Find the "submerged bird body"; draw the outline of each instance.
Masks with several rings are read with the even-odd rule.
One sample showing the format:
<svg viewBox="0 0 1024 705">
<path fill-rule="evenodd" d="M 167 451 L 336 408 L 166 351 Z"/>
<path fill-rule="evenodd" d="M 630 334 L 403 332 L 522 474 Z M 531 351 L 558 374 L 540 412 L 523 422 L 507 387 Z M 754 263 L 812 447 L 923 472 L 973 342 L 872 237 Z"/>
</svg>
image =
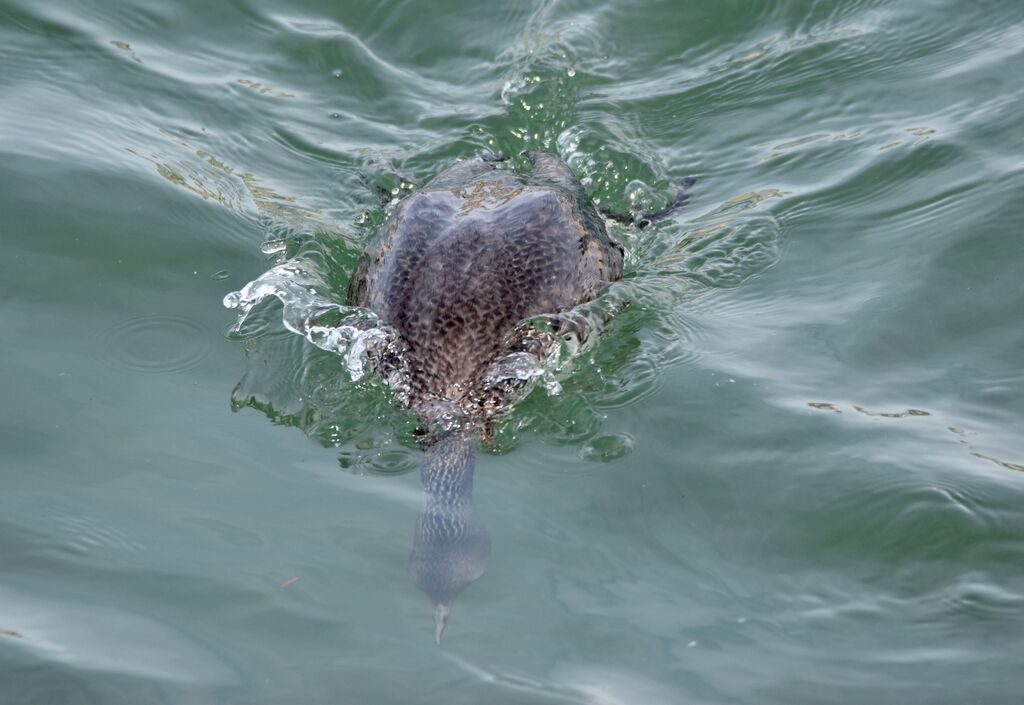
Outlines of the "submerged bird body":
<svg viewBox="0 0 1024 705">
<path fill-rule="evenodd" d="M 603 286 L 621 276 L 623 249 L 609 237 L 602 218 L 569 168 L 552 154 L 529 153 L 533 168 L 527 173 L 495 168 L 494 162 L 478 157 L 455 165 L 399 203 L 366 252 L 351 282 L 350 303 L 368 308 L 399 333 L 405 347 L 401 368 L 408 404 L 428 427 L 446 419 L 449 428 L 427 443 L 420 473 L 427 500 L 417 527 L 410 565 L 411 578 L 435 605 L 438 642 L 452 601 L 464 588 L 482 575 L 491 545 L 486 531 L 476 518 L 471 502 L 474 463 L 471 430 L 474 422 L 508 407 L 509 387 L 493 383 L 492 367 L 506 356 L 532 348 L 528 332 L 517 332 L 517 323 L 537 315 L 562 313 L 597 296 Z"/>
<path fill-rule="evenodd" d="M 568 167 L 551 154 L 531 153 L 534 168 L 527 174 L 495 169 L 494 163 L 478 158 L 456 164 L 399 204 L 367 251 L 350 288 L 351 303 L 371 309 L 385 322 L 397 330 L 406 344 L 411 408 L 427 421 L 441 412 L 471 417 L 495 402 L 485 383 L 486 370 L 501 354 L 512 351 L 520 341 L 507 337 L 518 322 L 536 315 L 560 313 L 595 297 L 603 286 L 621 275 L 622 249 L 608 237 L 603 220 Z"/>
</svg>

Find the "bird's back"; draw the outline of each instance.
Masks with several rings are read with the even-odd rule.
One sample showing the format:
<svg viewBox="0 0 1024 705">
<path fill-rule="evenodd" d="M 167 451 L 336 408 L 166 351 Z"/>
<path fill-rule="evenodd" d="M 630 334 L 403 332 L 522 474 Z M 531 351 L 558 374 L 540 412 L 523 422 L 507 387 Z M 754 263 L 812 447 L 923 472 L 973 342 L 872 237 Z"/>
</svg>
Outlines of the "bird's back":
<svg viewBox="0 0 1024 705">
<path fill-rule="evenodd" d="M 622 264 L 621 250 L 608 236 L 602 220 L 567 167 L 549 155 L 541 155 L 557 163 L 534 162 L 557 170 L 552 174 L 536 168 L 526 176 L 476 160 L 457 165 L 399 204 L 366 254 L 352 284 L 351 302 L 372 309 L 382 320 L 398 330 L 408 346 L 413 403 L 435 400 L 460 401 L 479 387 L 480 376 L 502 348 L 504 337 L 519 321 L 540 314 L 561 312 L 595 297 L 604 283 L 619 278 Z"/>
</svg>

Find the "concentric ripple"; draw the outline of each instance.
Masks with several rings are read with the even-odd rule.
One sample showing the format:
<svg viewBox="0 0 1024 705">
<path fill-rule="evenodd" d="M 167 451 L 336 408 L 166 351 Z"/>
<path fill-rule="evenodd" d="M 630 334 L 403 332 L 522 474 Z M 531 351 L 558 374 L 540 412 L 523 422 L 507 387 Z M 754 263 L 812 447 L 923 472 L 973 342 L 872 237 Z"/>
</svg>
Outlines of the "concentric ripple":
<svg viewBox="0 0 1024 705">
<path fill-rule="evenodd" d="M 103 344 L 103 360 L 111 366 L 145 374 L 169 374 L 178 373 L 197 367 L 210 352 L 211 334 L 206 328 L 194 320 L 178 315 L 148 314 L 124 320 L 106 331 Z"/>
</svg>

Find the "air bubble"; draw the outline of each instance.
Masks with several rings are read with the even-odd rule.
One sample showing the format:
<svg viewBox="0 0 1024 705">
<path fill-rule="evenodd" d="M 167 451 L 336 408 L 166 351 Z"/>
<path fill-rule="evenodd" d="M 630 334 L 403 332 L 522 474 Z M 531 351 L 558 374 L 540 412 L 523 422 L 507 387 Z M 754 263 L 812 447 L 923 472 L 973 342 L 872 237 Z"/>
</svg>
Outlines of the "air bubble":
<svg viewBox="0 0 1024 705">
<path fill-rule="evenodd" d="M 268 255 L 278 254 L 285 251 L 287 247 L 287 241 L 284 239 L 272 239 L 266 241 L 261 244 L 260 249 L 263 254 Z"/>
</svg>

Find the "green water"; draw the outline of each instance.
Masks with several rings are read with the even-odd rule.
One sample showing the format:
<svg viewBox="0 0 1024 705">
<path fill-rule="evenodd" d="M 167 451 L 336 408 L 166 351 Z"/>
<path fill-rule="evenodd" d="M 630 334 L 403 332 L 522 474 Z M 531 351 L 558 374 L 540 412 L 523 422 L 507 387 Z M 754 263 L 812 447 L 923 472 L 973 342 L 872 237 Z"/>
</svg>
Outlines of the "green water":
<svg viewBox="0 0 1024 705">
<path fill-rule="evenodd" d="M 1019 1 L 535 2 L 0 2 L 0 320 L 3 399 L 0 444 L 0 704 L 540 703 L 649 704 L 1020 703 L 1024 689 L 1024 87 L 1024 19 Z M 540 387 L 505 420 L 477 465 L 475 504 L 494 546 L 486 574 L 455 603 L 442 648 L 434 644 L 431 607 L 405 574 L 421 497 L 413 419 L 392 407 L 380 383 L 351 381 L 340 360 L 285 328 L 304 290 L 340 303 L 359 252 L 386 215 L 373 186 L 405 191 L 454 161 L 486 150 L 514 154 L 527 147 L 552 150 L 567 160 L 602 206 L 623 213 L 661 208 L 684 176 L 699 179 L 685 210 L 647 230 L 613 229 L 627 248 L 627 277 L 605 296 L 629 306 L 561 378 L 557 396 Z M 296 266 L 297 292 L 259 305 L 236 335 L 221 299 L 282 261 Z"/>
</svg>

